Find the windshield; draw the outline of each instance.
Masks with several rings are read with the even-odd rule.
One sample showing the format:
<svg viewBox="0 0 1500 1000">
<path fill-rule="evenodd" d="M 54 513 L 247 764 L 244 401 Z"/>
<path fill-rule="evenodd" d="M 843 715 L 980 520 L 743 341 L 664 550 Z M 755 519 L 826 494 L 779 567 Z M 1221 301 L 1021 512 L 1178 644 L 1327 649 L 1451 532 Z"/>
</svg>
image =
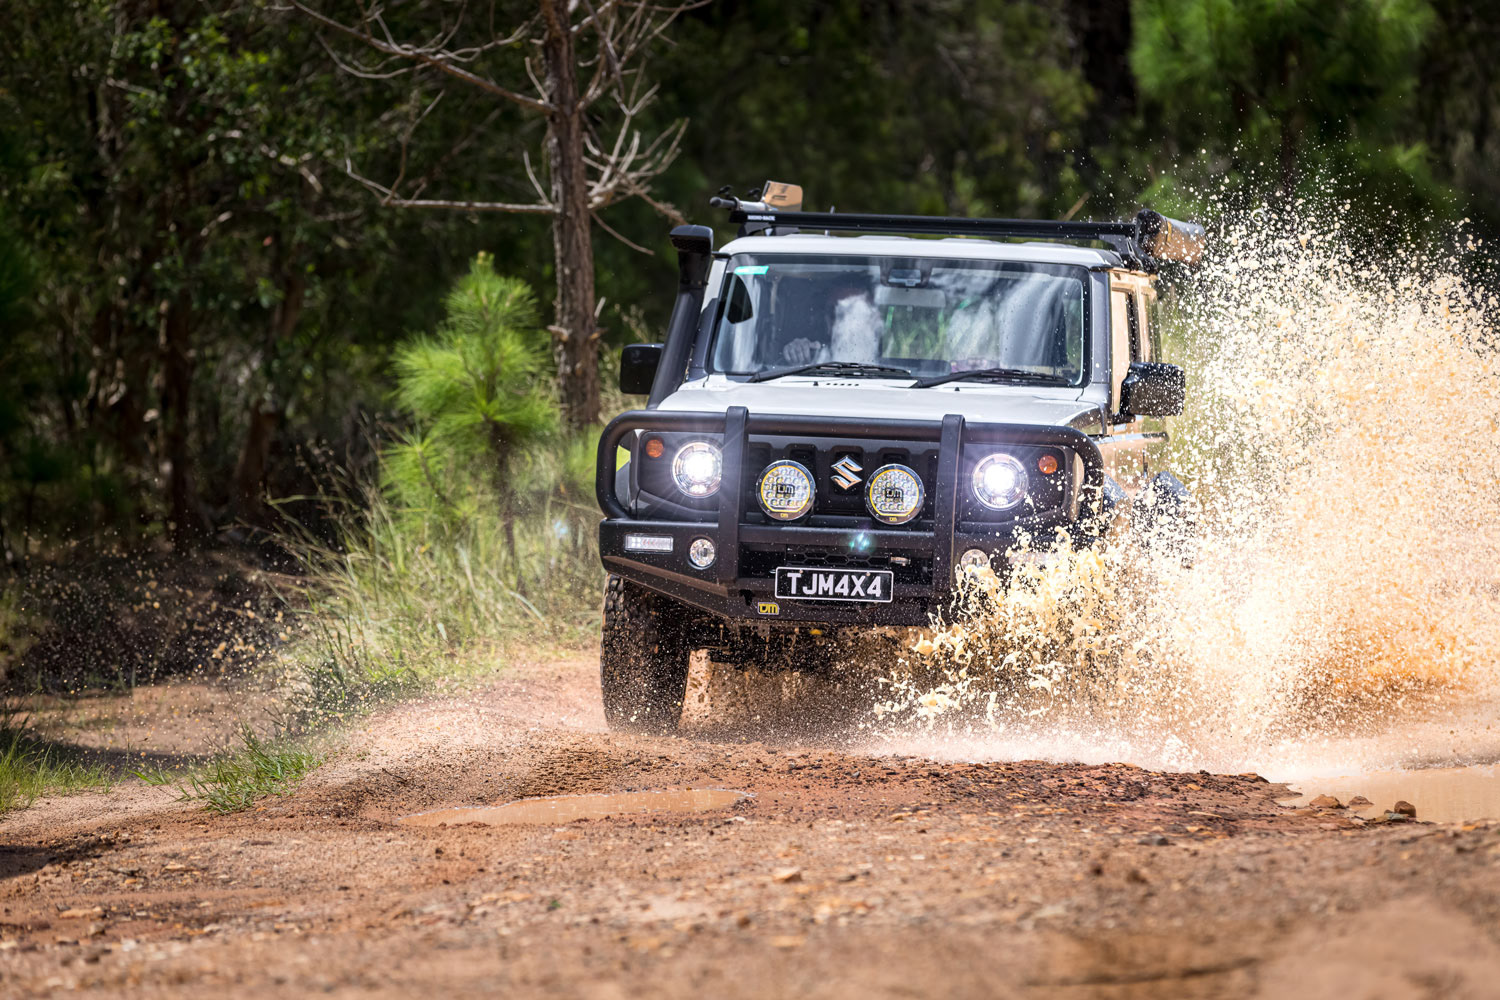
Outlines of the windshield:
<svg viewBox="0 0 1500 1000">
<path fill-rule="evenodd" d="M 987 368 L 1008 368 L 1056 378 L 1060 385 L 1082 382 L 1085 327 L 1085 269 L 1077 266 L 962 259 L 740 254 L 729 259 L 710 356 L 710 371 L 749 375 L 791 366 L 831 362 L 893 366 L 923 377 Z"/>
</svg>

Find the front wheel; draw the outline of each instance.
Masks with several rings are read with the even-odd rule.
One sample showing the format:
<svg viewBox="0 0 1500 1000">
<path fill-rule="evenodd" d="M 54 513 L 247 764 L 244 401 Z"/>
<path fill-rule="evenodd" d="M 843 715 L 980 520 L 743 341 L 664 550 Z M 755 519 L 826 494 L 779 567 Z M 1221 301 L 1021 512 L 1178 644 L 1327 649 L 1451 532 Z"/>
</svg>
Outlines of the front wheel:
<svg viewBox="0 0 1500 1000">
<path fill-rule="evenodd" d="M 606 585 L 600 663 L 601 688 L 606 722 L 612 730 L 664 733 L 676 731 L 683 710 L 691 649 L 688 637 L 688 616 L 680 603 L 611 574 Z"/>
</svg>

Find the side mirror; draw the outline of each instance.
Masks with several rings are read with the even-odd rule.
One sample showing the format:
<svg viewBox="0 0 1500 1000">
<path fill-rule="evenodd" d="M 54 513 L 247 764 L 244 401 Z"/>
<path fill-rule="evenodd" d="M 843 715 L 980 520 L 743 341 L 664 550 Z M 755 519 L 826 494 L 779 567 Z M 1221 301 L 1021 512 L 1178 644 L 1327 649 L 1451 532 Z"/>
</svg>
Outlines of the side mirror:
<svg viewBox="0 0 1500 1000">
<path fill-rule="evenodd" d="M 1121 386 L 1121 412 L 1137 416 L 1152 417 L 1176 416 L 1182 413 L 1185 398 L 1186 380 L 1184 369 L 1176 365 L 1158 362 L 1133 362 L 1130 366 Z"/>
<path fill-rule="evenodd" d="M 619 378 L 619 387 L 622 392 L 628 394 L 650 394 L 662 356 L 664 345 L 659 343 L 652 344 L 629 344 L 622 350 Z"/>
</svg>

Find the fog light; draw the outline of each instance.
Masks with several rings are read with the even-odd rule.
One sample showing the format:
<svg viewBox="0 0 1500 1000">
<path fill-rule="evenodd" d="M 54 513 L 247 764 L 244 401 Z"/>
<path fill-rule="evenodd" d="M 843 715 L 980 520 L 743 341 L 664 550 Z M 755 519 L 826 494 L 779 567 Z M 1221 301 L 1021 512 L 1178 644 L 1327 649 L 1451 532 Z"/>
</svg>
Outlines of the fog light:
<svg viewBox="0 0 1500 1000">
<path fill-rule="evenodd" d="M 668 553 L 673 551 L 673 536 L 666 535 L 627 534 L 624 538 L 623 543 L 626 551 Z"/>
<path fill-rule="evenodd" d="M 696 538 L 690 545 L 688 556 L 690 563 L 696 568 L 701 570 L 709 568 L 714 562 L 716 558 L 716 548 L 713 542 L 706 538 Z"/>
<path fill-rule="evenodd" d="M 963 552 L 958 562 L 960 575 L 969 575 L 992 566 L 989 553 L 979 548 L 972 548 Z"/>
</svg>

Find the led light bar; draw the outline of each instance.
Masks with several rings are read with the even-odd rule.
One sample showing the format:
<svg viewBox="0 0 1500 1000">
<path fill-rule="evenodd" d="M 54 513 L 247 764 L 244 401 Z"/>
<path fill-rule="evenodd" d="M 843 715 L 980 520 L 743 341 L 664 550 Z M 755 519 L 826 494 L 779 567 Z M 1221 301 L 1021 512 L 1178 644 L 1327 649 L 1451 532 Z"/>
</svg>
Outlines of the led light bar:
<svg viewBox="0 0 1500 1000">
<path fill-rule="evenodd" d="M 623 543 L 625 551 L 642 552 L 668 553 L 673 551 L 674 540 L 671 535 L 637 534 L 625 534 Z"/>
</svg>

